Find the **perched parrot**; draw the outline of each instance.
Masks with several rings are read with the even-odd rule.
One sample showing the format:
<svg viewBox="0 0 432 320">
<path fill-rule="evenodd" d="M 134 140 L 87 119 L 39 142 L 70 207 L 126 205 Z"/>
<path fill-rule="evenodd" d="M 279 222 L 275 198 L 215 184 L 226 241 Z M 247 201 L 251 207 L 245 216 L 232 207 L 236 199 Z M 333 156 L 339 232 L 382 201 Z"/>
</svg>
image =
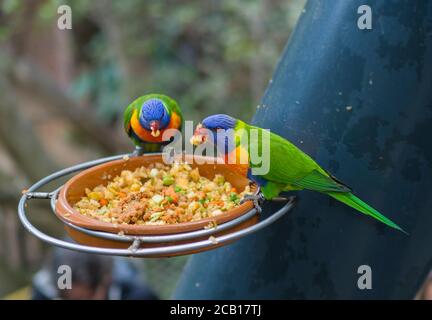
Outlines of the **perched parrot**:
<svg viewBox="0 0 432 320">
<path fill-rule="evenodd" d="M 403 229 L 353 194 L 351 189 L 317 164 L 313 159 L 290 142 L 277 134 L 267 131 L 269 137 L 268 142 L 264 142 L 261 128 L 253 126 L 224 114 L 217 114 L 205 118 L 197 127 L 190 142 L 196 145 L 209 141 L 210 131 L 214 140 L 209 142 L 216 144 L 219 151 L 226 153 L 234 152 L 237 157 L 245 152 L 250 156 L 250 146 L 257 145 L 260 151 L 263 143 L 270 143 L 269 148 L 270 152 L 269 159 L 269 171 L 265 174 L 257 176 L 252 174 L 253 163 L 249 160 L 248 178 L 259 185 L 264 198 L 270 200 L 285 191 L 308 189 L 326 194 L 366 215 L 370 216 L 393 228 L 406 233 Z M 233 134 L 227 138 L 216 140 L 216 134 L 219 129 L 227 130 L 232 129 Z M 248 134 L 248 140 L 240 139 L 243 134 Z M 249 134 L 254 129 L 260 133 L 256 135 Z M 229 139 L 234 139 L 228 147 L 227 143 Z M 246 140 L 247 146 L 242 145 Z"/>
<path fill-rule="evenodd" d="M 143 147 L 144 152 L 155 152 L 160 151 L 162 146 L 170 141 L 161 141 L 165 129 L 176 129 L 181 130 L 183 121 L 183 116 L 181 110 L 176 101 L 167 96 L 159 94 L 149 94 L 139 97 L 126 107 L 124 114 L 124 129 L 136 146 Z"/>
</svg>

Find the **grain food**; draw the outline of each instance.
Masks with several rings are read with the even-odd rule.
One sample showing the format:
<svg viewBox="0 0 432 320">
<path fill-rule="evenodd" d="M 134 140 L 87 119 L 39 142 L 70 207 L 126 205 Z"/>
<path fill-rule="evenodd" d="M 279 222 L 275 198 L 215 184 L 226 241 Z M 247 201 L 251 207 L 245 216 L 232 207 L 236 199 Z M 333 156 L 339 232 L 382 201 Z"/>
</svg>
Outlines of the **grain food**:
<svg viewBox="0 0 432 320">
<path fill-rule="evenodd" d="M 110 181 L 105 185 L 100 185 L 91 190 L 87 188 L 84 196 L 74 205 L 74 209 L 86 216 L 115 224 L 145 224 L 154 225 L 173 224 L 193 221 L 216 216 L 239 205 L 241 199 L 247 194 L 252 194 L 249 186 L 240 192 L 233 187 L 222 175 L 216 174 L 212 180 L 206 178 L 200 175 L 198 168 L 192 168 L 188 163 L 175 163 L 171 165 L 165 165 L 157 162 L 146 167 L 139 167 L 133 171 L 124 170 L 117 176 L 113 178 L 109 176 L 103 178 Z"/>
</svg>

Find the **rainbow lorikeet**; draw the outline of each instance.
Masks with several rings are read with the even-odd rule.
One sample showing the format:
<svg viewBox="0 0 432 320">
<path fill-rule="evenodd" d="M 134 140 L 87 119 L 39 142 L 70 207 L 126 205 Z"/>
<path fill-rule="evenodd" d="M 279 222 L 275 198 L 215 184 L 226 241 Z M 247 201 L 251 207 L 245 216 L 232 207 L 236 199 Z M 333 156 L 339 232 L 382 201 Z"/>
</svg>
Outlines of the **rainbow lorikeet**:
<svg viewBox="0 0 432 320">
<path fill-rule="evenodd" d="M 168 129 L 174 129 L 181 130 L 183 122 L 183 116 L 180 108 L 176 101 L 167 96 L 159 94 L 149 94 L 140 97 L 135 100 L 125 109 L 124 116 L 124 129 L 135 145 L 143 148 L 145 152 L 155 152 L 160 151 L 163 145 L 169 143 L 169 141 L 162 141 L 164 131 Z"/>
<path fill-rule="evenodd" d="M 393 228 L 405 232 L 395 223 L 361 200 L 353 194 L 350 188 L 322 168 L 310 157 L 293 144 L 277 134 L 266 131 L 268 139 L 264 139 L 263 129 L 253 126 L 224 114 L 218 114 L 207 117 L 198 126 L 191 140 L 193 144 L 200 144 L 205 142 L 213 137 L 212 143 L 216 144 L 218 150 L 224 153 L 234 153 L 236 157 L 245 153 L 249 156 L 247 161 L 249 167 L 247 175 L 253 181 L 259 185 L 263 198 L 270 200 L 277 196 L 283 191 L 308 189 L 326 194 L 366 215 L 370 216 Z M 256 167 L 251 160 L 251 146 L 257 146 L 259 150 L 269 150 L 269 170 L 264 175 L 254 175 L 252 168 Z M 223 139 L 216 139 L 218 129 L 231 130 L 232 134 Z M 252 130 L 257 130 L 258 134 L 251 134 Z M 244 134 L 248 135 L 247 139 L 241 139 Z M 229 144 L 227 139 L 235 139 Z"/>
</svg>

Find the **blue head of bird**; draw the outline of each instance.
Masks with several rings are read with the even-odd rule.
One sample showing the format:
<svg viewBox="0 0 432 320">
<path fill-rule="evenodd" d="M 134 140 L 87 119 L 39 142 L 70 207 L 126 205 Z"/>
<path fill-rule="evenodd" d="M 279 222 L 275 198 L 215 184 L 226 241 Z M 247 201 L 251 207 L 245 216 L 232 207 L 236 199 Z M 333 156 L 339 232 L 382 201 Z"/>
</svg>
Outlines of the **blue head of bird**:
<svg viewBox="0 0 432 320">
<path fill-rule="evenodd" d="M 160 135 L 160 130 L 164 129 L 168 126 L 170 121 L 170 117 L 167 109 L 165 106 L 163 101 L 159 99 L 154 98 L 148 100 L 143 103 L 139 119 L 141 126 L 150 131 L 152 136 L 156 137 Z"/>
<path fill-rule="evenodd" d="M 217 114 L 205 118 L 197 127 L 191 141 L 192 144 L 197 145 L 204 143 L 208 141 L 216 145 L 218 150 L 222 152 L 227 153 L 231 151 L 235 147 L 234 140 L 234 130 L 237 123 L 236 119 L 228 115 L 224 114 Z"/>
</svg>

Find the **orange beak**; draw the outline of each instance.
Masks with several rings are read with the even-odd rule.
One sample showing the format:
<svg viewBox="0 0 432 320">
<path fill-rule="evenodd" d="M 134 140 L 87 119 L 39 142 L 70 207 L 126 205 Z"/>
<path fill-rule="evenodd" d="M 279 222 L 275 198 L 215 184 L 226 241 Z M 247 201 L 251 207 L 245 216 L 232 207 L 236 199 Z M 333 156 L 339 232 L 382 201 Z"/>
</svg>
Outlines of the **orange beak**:
<svg viewBox="0 0 432 320">
<path fill-rule="evenodd" d="M 160 134 L 160 129 L 159 131 L 160 126 L 160 122 L 155 120 L 156 121 L 151 121 L 150 123 L 151 135 L 154 137 L 158 137 Z"/>
<path fill-rule="evenodd" d="M 198 145 L 202 144 L 206 142 L 208 138 L 208 129 L 202 127 L 202 124 L 199 124 L 196 128 L 193 135 L 190 140 L 190 143 L 194 145 Z"/>
</svg>

